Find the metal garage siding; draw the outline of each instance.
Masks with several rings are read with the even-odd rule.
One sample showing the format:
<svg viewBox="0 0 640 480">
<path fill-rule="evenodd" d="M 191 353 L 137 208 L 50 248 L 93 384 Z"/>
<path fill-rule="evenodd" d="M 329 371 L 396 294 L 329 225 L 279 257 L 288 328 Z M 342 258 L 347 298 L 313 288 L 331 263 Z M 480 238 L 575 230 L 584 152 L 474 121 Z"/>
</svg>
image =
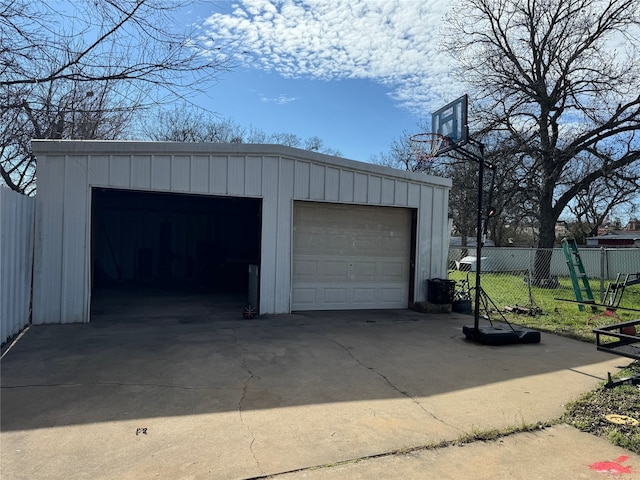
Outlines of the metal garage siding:
<svg viewBox="0 0 640 480">
<path fill-rule="evenodd" d="M 34 259 L 34 273 L 33 306 L 32 320 L 34 324 L 49 323 L 64 323 L 61 313 L 62 280 L 61 276 L 63 259 L 62 254 L 63 201 L 64 185 L 64 172 L 65 158 L 58 156 L 38 156 L 38 190 L 36 198 L 36 229 Z"/>
<path fill-rule="evenodd" d="M 411 214 L 409 209 L 355 205 L 296 202 L 294 206 L 294 224 L 292 310 L 362 309 L 385 308 L 407 308 L 409 290 Z"/>
<path fill-rule="evenodd" d="M 400 207 L 417 209 L 417 250 L 414 300 L 427 299 L 424 279 L 446 276 L 447 204 L 450 180 L 274 145 L 216 144 L 189 144 L 156 142 L 56 141 L 35 140 L 32 145 L 39 160 L 38 200 L 36 206 L 36 247 L 34 277 L 34 323 L 62 323 L 89 320 L 89 288 L 90 198 L 92 186 L 167 192 L 244 196 L 262 199 L 262 214 L 260 288 L 260 313 L 282 313 L 290 311 L 292 290 L 292 241 L 293 203 L 298 200 Z"/>
</svg>

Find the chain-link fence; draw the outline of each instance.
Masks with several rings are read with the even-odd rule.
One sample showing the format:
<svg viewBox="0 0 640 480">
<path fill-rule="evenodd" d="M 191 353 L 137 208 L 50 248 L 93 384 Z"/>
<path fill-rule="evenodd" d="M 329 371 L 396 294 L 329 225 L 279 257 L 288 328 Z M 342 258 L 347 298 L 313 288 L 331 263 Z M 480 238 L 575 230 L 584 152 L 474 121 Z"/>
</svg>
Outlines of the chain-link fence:
<svg viewBox="0 0 640 480">
<path fill-rule="evenodd" d="M 481 283 L 484 290 L 500 309 L 507 307 L 540 308 L 547 311 L 555 309 L 560 301 L 555 299 L 575 300 L 576 296 L 569 273 L 569 267 L 562 248 L 548 249 L 508 247 L 483 247 L 481 262 Z M 611 294 L 611 285 L 640 278 L 640 248 L 605 249 L 601 248 L 581 248 L 579 252 L 595 302 L 607 304 Z M 457 281 L 456 298 L 464 297 L 467 279 L 470 287 L 475 287 L 476 253 L 475 247 L 450 247 L 448 258 L 449 279 Z M 619 306 L 640 309 L 640 284 L 625 287 Z M 546 273 L 543 278 L 538 274 L 541 270 Z"/>
</svg>

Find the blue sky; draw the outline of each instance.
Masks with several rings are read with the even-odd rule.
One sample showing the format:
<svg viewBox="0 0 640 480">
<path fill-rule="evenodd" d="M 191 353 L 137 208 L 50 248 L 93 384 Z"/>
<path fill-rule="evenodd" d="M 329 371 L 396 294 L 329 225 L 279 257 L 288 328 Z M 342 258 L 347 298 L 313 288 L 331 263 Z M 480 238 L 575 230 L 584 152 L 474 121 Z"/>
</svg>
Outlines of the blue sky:
<svg viewBox="0 0 640 480">
<path fill-rule="evenodd" d="M 223 53 L 236 57 L 238 67 L 220 77 L 218 82 L 210 88 L 207 96 L 198 100 L 208 109 L 243 126 L 251 126 L 269 133 L 295 133 L 303 139 L 313 136 L 320 136 L 326 146 L 340 151 L 345 157 L 369 162 L 372 155 L 388 151 L 389 144 L 405 132 L 416 133 L 432 111 L 465 93 L 449 77 L 449 59 L 439 51 L 438 29 L 446 9 L 441 2 L 419 0 L 236 0 L 238 1 L 196 4 L 189 9 L 187 18 L 199 27 L 205 45 L 215 51 L 223 45 Z"/>
</svg>

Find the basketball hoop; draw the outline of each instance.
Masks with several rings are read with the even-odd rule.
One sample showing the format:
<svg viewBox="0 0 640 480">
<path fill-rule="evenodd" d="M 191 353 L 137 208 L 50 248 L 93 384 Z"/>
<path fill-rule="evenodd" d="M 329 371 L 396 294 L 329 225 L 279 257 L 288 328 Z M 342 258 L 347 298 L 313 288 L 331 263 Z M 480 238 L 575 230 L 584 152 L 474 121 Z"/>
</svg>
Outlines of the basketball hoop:
<svg viewBox="0 0 640 480">
<path fill-rule="evenodd" d="M 413 171 L 426 169 L 433 159 L 450 146 L 450 141 L 449 137 L 436 133 L 424 133 L 415 134 L 409 137 L 409 140 L 412 151 L 416 160 L 416 164 Z"/>
</svg>

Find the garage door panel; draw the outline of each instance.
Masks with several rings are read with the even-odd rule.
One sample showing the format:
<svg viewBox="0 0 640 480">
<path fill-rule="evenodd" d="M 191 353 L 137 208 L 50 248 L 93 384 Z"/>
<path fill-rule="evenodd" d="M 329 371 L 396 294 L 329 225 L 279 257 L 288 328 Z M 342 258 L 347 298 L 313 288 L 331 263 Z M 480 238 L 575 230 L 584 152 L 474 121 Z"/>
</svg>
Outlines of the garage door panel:
<svg viewBox="0 0 640 480">
<path fill-rule="evenodd" d="M 319 269 L 317 260 L 307 259 L 309 260 L 300 260 L 294 264 L 294 280 L 305 280 L 303 279 L 311 280 L 317 277 Z"/>
<path fill-rule="evenodd" d="M 365 281 L 372 281 L 376 279 L 376 275 L 378 270 L 378 266 L 376 262 L 372 261 L 353 261 L 353 279 Z"/>
<path fill-rule="evenodd" d="M 334 287 L 330 288 L 325 288 L 323 294 L 323 301 L 328 304 L 345 305 L 347 301 L 348 292 L 346 288 L 342 287 Z"/>
<path fill-rule="evenodd" d="M 326 248 L 329 252 L 340 253 L 344 253 L 350 249 L 350 238 L 346 235 L 338 233 L 335 233 L 328 236 L 320 234 L 322 233 L 318 231 L 318 235 L 322 237 L 323 236 L 326 240 L 325 244 Z"/>
<path fill-rule="evenodd" d="M 325 260 L 324 262 L 320 262 L 324 267 L 324 278 L 331 281 L 344 281 L 348 279 L 349 273 L 349 266 L 348 262 L 344 260 L 340 261 Z"/>
<path fill-rule="evenodd" d="M 353 289 L 353 304 L 368 304 L 375 303 L 377 290 L 375 287 L 361 288 L 363 287 L 357 287 Z"/>
<path fill-rule="evenodd" d="M 319 246 L 319 242 L 320 238 L 312 232 L 296 232 L 293 245 L 295 250 L 302 254 L 309 252 L 317 251 Z"/>
<path fill-rule="evenodd" d="M 399 251 L 403 251 L 406 247 L 406 237 L 392 236 L 388 236 L 380 238 L 380 243 L 382 244 L 380 248 L 382 254 L 392 255 Z"/>
<path fill-rule="evenodd" d="M 389 287 L 381 288 L 379 292 L 380 300 L 382 304 L 389 306 L 389 308 L 399 308 L 398 306 L 401 300 L 405 307 L 407 303 L 408 292 L 408 288 L 403 287 Z"/>
<path fill-rule="evenodd" d="M 407 266 L 403 263 L 399 262 L 381 262 L 381 276 L 384 280 L 402 282 L 407 278 L 408 274 L 408 270 Z"/>
<path fill-rule="evenodd" d="M 408 288 L 401 286 L 394 288 L 386 284 L 373 284 L 369 286 L 355 286 L 348 284 L 337 284 L 331 287 L 325 285 L 315 284 L 307 288 L 296 288 L 293 293 L 296 300 L 297 310 L 325 310 L 348 309 L 395 308 L 406 308 L 407 304 Z"/>
<path fill-rule="evenodd" d="M 299 202 L 294 205 L 294 237 L 292 303 L 292 310 L 362 309 L 369 308 L 406 308 L 408 302 L 411 210 L 381 207 L 307 203 Z"/>
<path fill-rule="evenodd" d="M 305 305 L 310 306 L 314 305 L 318 303 L 316 296 L 319 291 L 315 288 L 311 286 L 305 288 L 301 288 L 299 287 L 294 290 L 294 295 L 298 304 L 301 306 L 300 309 L 305 309 L 304 307 Z"/>
</svg>

